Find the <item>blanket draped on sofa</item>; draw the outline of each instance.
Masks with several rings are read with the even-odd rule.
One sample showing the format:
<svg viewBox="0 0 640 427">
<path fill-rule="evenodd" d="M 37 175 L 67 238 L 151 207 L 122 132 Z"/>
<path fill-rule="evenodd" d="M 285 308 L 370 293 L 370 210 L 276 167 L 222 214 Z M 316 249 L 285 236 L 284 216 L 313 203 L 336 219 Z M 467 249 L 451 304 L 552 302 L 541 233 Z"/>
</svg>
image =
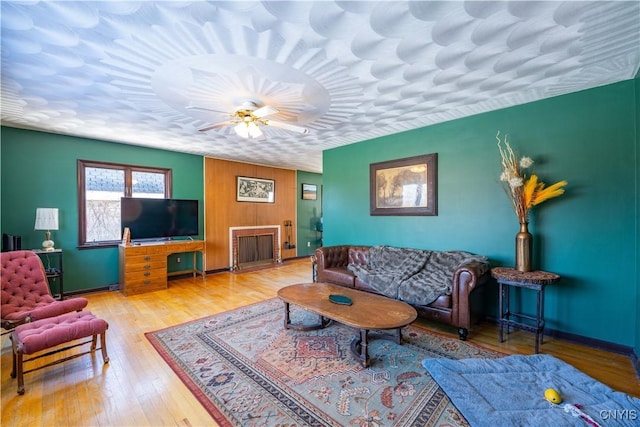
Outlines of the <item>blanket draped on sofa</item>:
<svg viewBox="0 0 640 427">
<path fill-rule="evenodd" d="M 434 251 L 384 246 L 374 246 L 370 248 L 366 265 L 349 264 L 347 268 L 351 271 L 361 280 L 383 295 L 417 305 L 428 305 L 442 295 L 451 295 L 453 276 L 458 267 L 463 264 L 472 261 L 487 262 L 487 258 L 462 251 Z"/>
</svg>

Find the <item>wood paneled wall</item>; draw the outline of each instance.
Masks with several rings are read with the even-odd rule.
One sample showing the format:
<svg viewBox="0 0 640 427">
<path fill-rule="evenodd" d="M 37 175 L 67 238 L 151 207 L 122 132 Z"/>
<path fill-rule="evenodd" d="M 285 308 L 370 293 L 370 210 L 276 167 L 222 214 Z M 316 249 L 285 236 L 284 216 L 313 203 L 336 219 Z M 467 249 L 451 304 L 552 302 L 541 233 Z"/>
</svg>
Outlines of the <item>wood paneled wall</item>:
<svg viewBox="0 0 640 427">
<path fill-rule="evenodd" d="M 229 269 L 229 227 L 267 225 L 281 225 L 281 243 L 280 247 L 282 259 L 292 258 L 296 256 L 296 249 L 284 249 L 283 244 L 287 237 L 284 222 L 290 219 L 293 223 L 291 230 L 291 243 L 296 243 L 296 171 L 210 158 L 205 158 L 205 190 L 204 194 L 205 212 L 206 270 Z M 253 203 L 236 201 L 237 176 L 271 179 L 275 181 L 275 203 Z"/>
</svg>

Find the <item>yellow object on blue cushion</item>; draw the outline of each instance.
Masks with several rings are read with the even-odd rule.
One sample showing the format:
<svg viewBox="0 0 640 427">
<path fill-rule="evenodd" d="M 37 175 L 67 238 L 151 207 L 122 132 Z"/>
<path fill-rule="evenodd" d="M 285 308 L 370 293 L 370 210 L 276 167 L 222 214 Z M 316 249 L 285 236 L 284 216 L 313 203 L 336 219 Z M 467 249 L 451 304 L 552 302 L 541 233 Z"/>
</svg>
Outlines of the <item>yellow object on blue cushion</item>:
<svg viewBox="0 0 640 427">
<path fill-rule="evenodd" d="M 561 397 L 559 392 L 554 389 L 550 388 L 549 388 L 545 390 L 544 395 L 546 400 L 552 403 L 556 404 L 560 404 L 562 401 L 562 397 Z"/>
</svg>

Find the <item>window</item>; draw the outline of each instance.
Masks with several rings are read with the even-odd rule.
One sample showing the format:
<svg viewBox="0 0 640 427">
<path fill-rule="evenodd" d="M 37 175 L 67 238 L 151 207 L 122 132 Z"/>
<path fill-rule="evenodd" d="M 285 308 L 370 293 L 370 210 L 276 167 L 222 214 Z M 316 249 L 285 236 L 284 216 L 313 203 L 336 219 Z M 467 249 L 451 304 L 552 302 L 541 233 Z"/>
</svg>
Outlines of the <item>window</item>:
<svg viewBox="0 0 640 427">
<path fill-rule="evenodd" d="M 122 235 L 120 220 L 120 198 L 127 197 L 171 198 L 171 169 L 155 168 L 120 164 L 78 160 L 79 234 L 79 247 L 111 246 L 120 242 Z"/>
</svg>

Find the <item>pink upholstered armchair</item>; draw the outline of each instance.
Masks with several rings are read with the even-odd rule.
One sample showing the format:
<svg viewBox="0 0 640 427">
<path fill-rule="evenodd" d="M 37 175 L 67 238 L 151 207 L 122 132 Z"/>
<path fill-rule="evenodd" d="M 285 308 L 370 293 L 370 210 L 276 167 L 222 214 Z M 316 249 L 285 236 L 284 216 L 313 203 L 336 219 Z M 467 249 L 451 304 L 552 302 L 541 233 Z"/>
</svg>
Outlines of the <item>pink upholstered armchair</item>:
<svg viewBox="0 0 640 427">
<path fill-rule="evenodd" d="M 84 298 L 72 298 L 61 301 L 54 299 L 49 288 L 44 267 L 40 258 L 34 253 L 30 251 L 1 252 L 1 270 L 0 274 L 1 286 L 1 296 L 0 315 L 2 328 L 9 330 L 21 324 L 45 318 L 54 317 L 66 313 L 82 310 L 89 302 Z"/>
</svg>

